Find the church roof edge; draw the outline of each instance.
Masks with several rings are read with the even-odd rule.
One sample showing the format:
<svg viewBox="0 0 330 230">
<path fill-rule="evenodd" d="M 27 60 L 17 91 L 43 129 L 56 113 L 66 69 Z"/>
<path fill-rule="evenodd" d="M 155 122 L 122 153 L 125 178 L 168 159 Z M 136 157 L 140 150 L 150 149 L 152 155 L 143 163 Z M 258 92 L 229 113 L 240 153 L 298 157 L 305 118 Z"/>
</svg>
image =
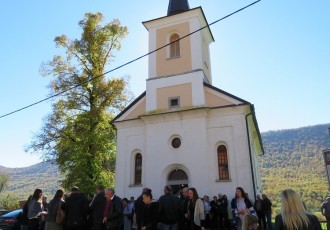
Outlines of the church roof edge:
<svg viewBox="0 0 330 230">
<path fill-rule="evenodd" d="M 139 116 L 142 117 L 155 116 L 159 115 L 175 113 L 185 112 L 189 111 L 198 110 L 205 110 L 205 109 L 209 110 L 223 108 L 227 108 L 241 106 L 246 106 L 246 104 L 241 104 L 237 105 L 233 104 L 231 105 L 227 105 L 215 107 L 205 107 L 205 106 L 190 108 L 186 109 L 182 109 L 170 111 L 167 111 L 155 113 L 150 113 Z"/>
<path fill-rule="evenodd" d="M 214 86 L 208 83 L 204 82 L 204 84 L 203 82 L 204 86 L 208 87 L 214 90 L 224 94 L 237 100 L 245 104 L 251 104 L 251 103 L 236 96 L 229 93 Z"/>
<path fill-rule="evenodd" d="M 233 105 L 221 106 L 221 108 L 225 107 L 229 107 L 243 105 L 250 105 L 251 107 L 251 111 L 255 112 L 254 111 L 254 108 L 252 104 L 249 102 L 238 97 L 227 92 L 209 84 L 205 82 L 204 81 L 204 86 L 221 93 L 225 95 L 241 102 L 242 104 L 237 105 Z M 113 126 L 116 121 L 117 120 L 131 108 L 137 103 L 144 97 L 146 96 L 146 91 L 143 92 L 143 93 L 138 96 L 140 97 L 138 97 L 126 107 L 118 114 L 112 119 L 110 123 L 111 123 Z M 191 108 L 194 109 L 204 109 L 207 107 L 199 107 L 197 108 Z M 179 112 L 183 110 L 178 110 L 180 111 L 169 111 L 172 112 Z M 218 107 L 210 107 L 210 109 L 216 108 L 220 108 Z M 147 114 L 150 115 L 157 115 L 155 114 Z M 254 118 L 256 122 L 255 114 L 254 117 Z M 170 112 L 165 112 L 168 113 Z"/>
<path fill-rule="evenodd" d="M 144 91 L 144 92 L 126 107 L 117 115 L 116 114 L 115 118 L 112 119 L 110 123 L 113 125 L 114 122 L 119 118 L 132 107 L 146 95 L 146 91 Z"/>
</svg>

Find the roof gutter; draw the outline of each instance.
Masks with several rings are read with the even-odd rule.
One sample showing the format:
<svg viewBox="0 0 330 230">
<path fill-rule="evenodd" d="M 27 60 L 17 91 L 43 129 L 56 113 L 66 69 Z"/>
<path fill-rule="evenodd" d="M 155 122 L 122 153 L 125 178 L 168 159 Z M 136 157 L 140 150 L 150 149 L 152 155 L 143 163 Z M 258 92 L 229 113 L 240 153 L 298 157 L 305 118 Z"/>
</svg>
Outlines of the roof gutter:
<svg viewBox="0 0 330 230">
<path fill-rule="evenodd" d="M 251 146 L 249 132 L 248 119 L 247 121 L 248 117 L 248 116 L 252 116 L 253 115 L 252 112 L 252 105 L 250 105 L 251 111 L 250 113 L 245 115 L 246 128 L 248 141 L 248 145 L 250 161 L 250 165 L 252 174 L 253 190 L 254 199 L 255 197 L 256 199 L 256 191 L 255 182 L 254 171 L 252 161 L 252 159 Z"/>
<path fill-rule="evenodd" d="M 250 113 L 245 115 L 246 128 L 248 141 L 249 149 L 250 163 L 252 175 L 254 198 L 256 198 L 256 188 L 253 165 L 252 161 L 252 157 L 251 142 L 249 134 L 248 117 L 248 116 L 252 116 L 252 118 L 254 122 L 256 131 L 257 131 L 259 142 L 261 146 L 262 155 L 264 154 L 264 150 L 262 142 L 261 136 L 256 118 L 254 106 L 253 104 L 250 104 Z"/>
<path fill-rule="evenodd" d="M 250 107 L 252 115 L 252 116 L 255 126 L 258 136 L 259 142 L 261 146 L 262 155 L 264 155 L 265 151 L 264 150 L 263 144 L 260 131 L 258 125 L 256 118 L 254 106 L 255 105 L 251 104 Z"/>
<path fill-rule="evenodd" d="M 252 175 L 253 192 L 253 196 L 255 200 L 256 198 L 256 187 L 255 183 L 254 172 L 252 162 L 251 144 L 250 140 L 249 129 L 249 125 L 247 119 L 248 116 L 252 116 L 252 113 L 248 113 L 250 114 L 246 114 L 245 117 L 246 132 L 248 139 L 249 150 L 250 162 L 251 169 Z"/>
</svg>

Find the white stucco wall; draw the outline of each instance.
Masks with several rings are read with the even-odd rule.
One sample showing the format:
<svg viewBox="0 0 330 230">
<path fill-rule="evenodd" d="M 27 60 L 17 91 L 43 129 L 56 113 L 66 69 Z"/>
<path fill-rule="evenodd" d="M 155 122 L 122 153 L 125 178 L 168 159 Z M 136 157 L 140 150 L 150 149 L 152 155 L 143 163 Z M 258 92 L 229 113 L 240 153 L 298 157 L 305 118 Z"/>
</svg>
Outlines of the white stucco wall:
<svg viewBox="0 0 330 230">
<path fill-rule="evenodd" d="M 241 186 L 252 196 L 253 192 L 253 188 L 245 122 L 245 106 L 239 106 L 235 107 L 214 109 L 201 109 L 163 114 L 144 116 L 140 120 L 121 122 L 117 124 L 118 134 L 117 160 L 116 175 L 116 191 L 121 197 L 137 196 L 141 193 L 142 187 L 146 186 L 152 189 L 153 193 L 156 198 L 162 195 L 163 187 L 167 182 L 167 177 L 170 172 L 176 168 L 181 169 L 186 172 L 189 178 L 189 187 L 196 187 L 200 196 L 206 195 L 213 196 L 220 192 L 228 195 L 229 199 L 233 197 L 236 187 Z M 217 154 L 217 147 L 221 144 L 226 144 L 228 152 L 230 177 L 230 181 L 218 181 Z M 136 187 L 129 186 L 133 181 L 133 177 L 134 163 L 132 166 L 132 154 L 137 151 L 141 152 L 143 158 L 142 162 L 142 186 Z M 172 148 L 170 142 L 173 135 L 179 136 L 182 141 L 181 147 L 177 149 Z"/>
</svg>

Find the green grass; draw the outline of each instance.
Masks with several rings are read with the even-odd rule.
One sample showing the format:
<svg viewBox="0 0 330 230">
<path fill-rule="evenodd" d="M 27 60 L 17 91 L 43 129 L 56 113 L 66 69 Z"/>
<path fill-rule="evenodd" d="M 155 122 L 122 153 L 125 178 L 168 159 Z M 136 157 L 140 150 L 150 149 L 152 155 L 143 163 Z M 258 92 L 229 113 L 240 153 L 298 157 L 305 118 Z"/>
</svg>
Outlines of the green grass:
<svg viewBox="0 0 330 230">
<path fill-rule="evenodd" d="M 327 228 L 327 227 L 326 223 L 321 223 L 321 228 L 324 230 L 328 229 Z"/>
</svg>

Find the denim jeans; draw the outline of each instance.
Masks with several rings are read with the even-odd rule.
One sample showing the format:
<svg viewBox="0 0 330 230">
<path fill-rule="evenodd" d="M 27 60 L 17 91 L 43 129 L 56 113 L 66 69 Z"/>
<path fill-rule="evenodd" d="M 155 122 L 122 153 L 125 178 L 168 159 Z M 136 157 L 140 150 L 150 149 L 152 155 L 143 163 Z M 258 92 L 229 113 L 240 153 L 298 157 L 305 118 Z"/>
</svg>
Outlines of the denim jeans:
<svg viewBox="0 0 330 230">
<path fill-rule="evenodd" d="M 237 218 L 237 230 L 242 230 L 242 222 L 240 218 Z"/>
</svg>

